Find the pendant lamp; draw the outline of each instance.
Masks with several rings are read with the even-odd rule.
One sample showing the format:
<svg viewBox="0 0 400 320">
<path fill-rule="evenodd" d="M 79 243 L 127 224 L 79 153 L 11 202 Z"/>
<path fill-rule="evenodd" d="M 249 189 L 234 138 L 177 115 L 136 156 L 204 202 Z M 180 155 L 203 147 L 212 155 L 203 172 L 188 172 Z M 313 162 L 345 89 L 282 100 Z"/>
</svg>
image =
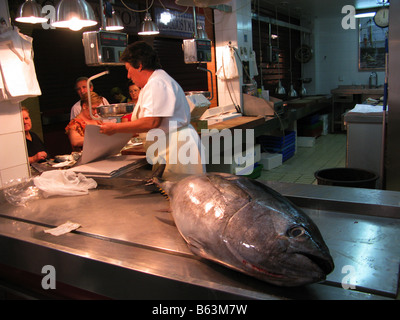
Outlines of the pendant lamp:
<svg viewBox="0 0 400 320">
<path fill-rule="evenodd" d="M 92 7 L 84 0 L 61 0 L 58 4 L 56 8 L 56 20 L 51 24 L 55 27 L 64 28 L 68 28 L 74 31 L 79 31 L 84 27 L 88 27 L 96 25 L 97 23 Z"/>
<path fill-rule="evenodd" d="M 114 12 L 113 13 L 111 18 L 107 17 L 106 18 L 106 30 L 111 31 L 115 31 L 124 29 L 124 26 L 120 17 Z"/>
<path fill-rule="evenodd" d="M 159 30 L 157 26 L 152 20 L 151 16 L 149 12 L 146 12 L 144 20 L 141 27 L 140 32 L 137 33 L 140 35 L 154 35 L 159 34 Z"/>
<path fill-rule="evenodd" d="M 204 29 L 203 28 L 200 24 L 197 24 L 197 39 L 205 40 L 209 40 L 208 36 Z"/>
<path fill-rule="evenodd" d="M 42 12 L 42 7 L 34 0 L 27 0 L 19 7 L 17 17 L 14 19 L 18 22 L 35 24 L 36 23 L 42 23 L 47 22 L 48 19 L 44 18 Z"/>
<path fill-rule="evenodd" d="M 116 31 L 124 29 L 124 26 L 121 19 L 120 18 L 116 13 L 111 2 L 108 1 L 104 2 L 100 0 L 100 6 L 104 6 L 103 14 L 101 18 L 102 25 L 101 27 L 109 31 Z"/>
</svg>

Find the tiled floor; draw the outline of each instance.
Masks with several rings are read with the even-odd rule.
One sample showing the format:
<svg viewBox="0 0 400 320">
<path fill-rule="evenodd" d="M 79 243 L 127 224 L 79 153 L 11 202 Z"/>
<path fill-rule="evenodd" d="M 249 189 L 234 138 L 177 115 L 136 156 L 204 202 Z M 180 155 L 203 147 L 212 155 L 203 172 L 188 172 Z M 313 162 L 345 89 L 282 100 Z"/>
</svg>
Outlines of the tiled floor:
<svg viewBox="0 0 400 320">
<path fill-rule="evenodd" d="M 286 161 L 279 167 L 269 170 L 263 170 L 259 179 L 273 181 L 289 182 L 307 184 L 318 184 L 313 174 L 320 169 L 338 167 L 345 167 L 346 151 L 346 134 L 342 133 L 335 134 L 330 134 L 321 136 L 316 139 L 314 147 L 297 147 L 297 151 L 295 155 Z"/>
</svg>

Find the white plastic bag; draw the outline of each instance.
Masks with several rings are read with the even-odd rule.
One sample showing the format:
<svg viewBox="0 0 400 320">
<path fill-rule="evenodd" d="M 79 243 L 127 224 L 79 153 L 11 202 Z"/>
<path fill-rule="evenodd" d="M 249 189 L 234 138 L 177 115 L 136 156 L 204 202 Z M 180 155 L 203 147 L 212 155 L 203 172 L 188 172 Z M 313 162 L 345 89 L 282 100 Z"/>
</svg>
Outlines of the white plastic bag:
<svg viewBox="0 0 400 320">
<path fill-rule="evenodd" d="M 39 176 L 34 178 L 34 183 L 36 187 L 43 191 L 43 196 L 46 198 L 53 195 L 71 196 L 82 195 L 88 194 L 88 190 L 98 187 L 95 180 L 91 178 L 87 178 L 81 173 L 76 174 L 75 172 L 67 170 L 53 170 L 44 172 Z"/>
</svg>

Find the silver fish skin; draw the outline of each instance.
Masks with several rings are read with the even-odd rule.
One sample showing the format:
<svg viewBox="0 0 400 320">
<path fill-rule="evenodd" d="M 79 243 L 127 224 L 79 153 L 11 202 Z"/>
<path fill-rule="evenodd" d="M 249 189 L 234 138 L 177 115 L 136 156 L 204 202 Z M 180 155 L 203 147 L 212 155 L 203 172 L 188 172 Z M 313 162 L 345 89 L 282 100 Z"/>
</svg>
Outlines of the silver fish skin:
<svg viewBox="0 0 400 320">
<path fill-rule="evenodd" d="M 306 214 L 279 193 L 257 181 L 244 177 L 221 173 L 206 173 L 201 175 L 190 176 L 174 183 L 154 178 L 154 182 L 168 195 L 173 218 L 180 233 L 194 254 L 272 284 L 280 286 L 299 286 L 322 281 L 334 268 L 333 260 L 318 228 Z"/>
</svg>

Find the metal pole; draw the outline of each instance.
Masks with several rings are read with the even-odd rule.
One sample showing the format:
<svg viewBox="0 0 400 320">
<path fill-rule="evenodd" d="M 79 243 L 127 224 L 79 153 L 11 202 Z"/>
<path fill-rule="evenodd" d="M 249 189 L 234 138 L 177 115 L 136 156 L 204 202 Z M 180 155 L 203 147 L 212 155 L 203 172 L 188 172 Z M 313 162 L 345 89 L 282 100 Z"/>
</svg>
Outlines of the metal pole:
<svg viewBox="0 0 400 320">
<path fill-rule="evenodd" d="M 388 92 L 388 37 L 386 37 L 385 42 L 385 74 L 384 91 L 383 110 L 382 133 L 381 159 L 380 176 L 380 184 L 379 188 L 382 189 L 385 187 L 385 181 L 384 183 L 385 177 L 385 146 L 386 138 L 385 140 L 386 132 L 386 112 L 387 108 Z"/>
<path fill-rule="evenodd" d="M 196 8 L 197 7 L 193 6 L 193 13 L 194 29 L 194 39 L 197 39 L 198 38 L 197 25 L 197 21 Z"/>
<path fill-rule="evenodd" d="M 106 20 L 104 12 L 104 5 L 103 0 L 99 0 L 100 6 L 100 13 L 101 25 L 101 29 L 104 30 L 105 30 L 106 26 Z"/>
</svg>

